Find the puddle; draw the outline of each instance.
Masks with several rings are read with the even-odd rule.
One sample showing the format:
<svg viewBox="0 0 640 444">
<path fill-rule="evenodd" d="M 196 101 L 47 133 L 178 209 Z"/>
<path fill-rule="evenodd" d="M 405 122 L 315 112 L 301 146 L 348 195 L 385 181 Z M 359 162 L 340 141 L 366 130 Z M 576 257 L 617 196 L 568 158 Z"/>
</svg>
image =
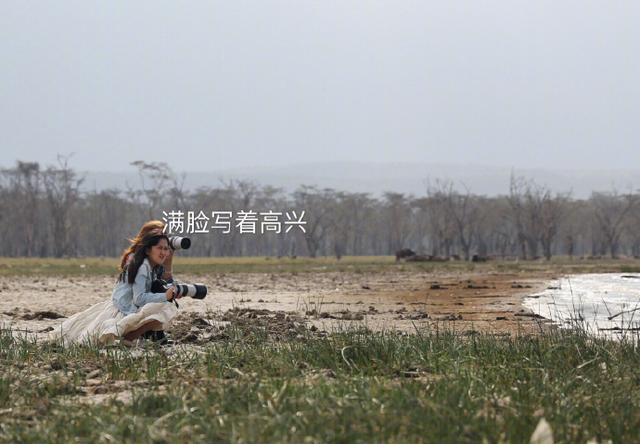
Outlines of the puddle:
<svg viewBox="0 0 640 444">
<path fill-rule="evenodd" d="M 557 280 L 551 281 L 547 289 L 539 293 L 534 294 L 524 299 L 524 305 L 535 313 L 553 321 L 563 327 L 581 326 L 596 334 L 614 337 L 640 337 L 640 274 L 585 274 L 566 276 Z"/>
</svg>

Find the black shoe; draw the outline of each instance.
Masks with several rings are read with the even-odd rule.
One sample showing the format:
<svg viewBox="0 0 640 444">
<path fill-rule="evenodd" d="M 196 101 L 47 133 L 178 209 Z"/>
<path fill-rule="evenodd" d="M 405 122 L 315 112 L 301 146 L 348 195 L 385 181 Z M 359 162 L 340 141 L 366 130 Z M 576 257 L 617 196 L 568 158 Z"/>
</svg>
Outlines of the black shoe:
<svg viewBox="0 0 640 444">
<path fill-rule="evenodd" d="M 169 341 L 164 331 L 160 330 L 161 331 L 155 331 L 155 336 L 152 340 L 160 345 L 166 345 Z"/>
<path fill-rule="evenodd" d="M 170 342 L 164 331 L 160 330 L 161 331 L 155 331 L 149 330 L 142 334 L 142 338 L 146 340 L 151 340 L 151 341 L 160 345 L 166 345 Z"/>
</svg>

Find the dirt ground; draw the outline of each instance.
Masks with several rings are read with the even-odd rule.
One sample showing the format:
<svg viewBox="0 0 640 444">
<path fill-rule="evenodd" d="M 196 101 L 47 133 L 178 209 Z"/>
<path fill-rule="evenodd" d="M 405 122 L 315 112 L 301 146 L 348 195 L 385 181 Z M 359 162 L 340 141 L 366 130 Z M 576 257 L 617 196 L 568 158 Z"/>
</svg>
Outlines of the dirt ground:
<svg viewBox="0 0 640 444">
<path fill-rule="evenodd" d="M 330 332 L 354 326 L 365 326 L 373 330 L 395 329 L 411 333 L 425 326 L 445 326 L 465 334 L 476 331 L 491 332 L 499 334 L 535 333 L 541 329 L 541 320 L 523 307 L 521 302 L 524 297 L 542 291 L 554 276 L 549 273 L 518 273 L 496 272 L 482 274 L 463 272 L 452 273 L 402 272 L 390 270 L 378 273 L 325 272 L 321 273 L 221 273 L 198 279 L 188 275 L 179 276 L 182 281 L 201 282 L 208 286 L 209 292 L 205 300 L 180 299 L 180 313 L 174 323 L 173 336 L 180 342 L 195 342 L 218 335 L 229 324 L 251 324 L 265 327 L 274 334 L 298 335 L 303 330 Z M 68 316 L 110 297 L 114 277 L 0 277 L 0 322 L 15 329 L 45 335 L 44 330 L 62 321 Z"/>
</svg>

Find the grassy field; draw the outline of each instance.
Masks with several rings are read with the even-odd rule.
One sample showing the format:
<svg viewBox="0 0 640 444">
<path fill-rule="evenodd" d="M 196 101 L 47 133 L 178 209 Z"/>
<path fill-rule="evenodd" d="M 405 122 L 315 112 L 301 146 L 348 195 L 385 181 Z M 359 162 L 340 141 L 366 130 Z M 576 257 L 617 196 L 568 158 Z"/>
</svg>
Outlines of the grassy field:
<svg viewBox="0 0 640 444">
<path fill-rule="evenodd" d="M 527 442 L 542 416 L 550 423 L 556 443 L 589 441 L 638 442 L 640 438 L 640 354 L 635 343 L 591 339 L 577 332 L 557 331 L 536 336 L 502 337 L 487 335 L 457 336 L 444 329 L 418 332 L 414 335 L 350 330 L 321 337 L 311 332 L 300 339 L 274 341 L 262 329 L 231 328 L 227 337 L 201 348 L 101 348 L 89 345 L 66 348 L 14 338 L 7 330 L 0 331 L 0 441 L 5 442 L 295 442 Z"/>
<path fill-rule="evenodd" d="M 352 272 L 359 273 L 384 271 L 388 269 L 410 272 L 414 271 L 471 272 L 524 272 L 533 273 L 553 271 L 563 273 L 636 272 L 640 272 L 640 260 L 628 259 L 581 260 L 558 257 L 548 261 L 541 260 L 531 261 L 491 261 L 484 263 L 474 263 L 462 261 L 436 262 L 395 262 L 395 258 L 390 256 L 349 256 L 337 261 L 334 257 L 304 258 L 293 259 L 289 258 L 240 257 L 194 258 L 176 256 L 174 267 L 176 273 L 204 274 L 244 272 L 249 273 L 287 273 Z M 119 263 L 117 258 L 96 258 L 92 257 L 63 259 L 45 258 L 12 258 L 0 257 L 0 276 L 26 275 L 45 276 L 115 275 Z"/>
<path fill-rule="evenodd" d="M 586 442 L 595 438 L 599 442 L 640 442 L 640 357 L 637 340 L 610 341 L 590 337 L 579 331 L 543 329 L 536 335 L 493 335 L 486 333 L 455 334 L 445 322 L 434 329 L 415 330 L 412 334 L 355 329 L 326 333 L 304 325 L 300 331 L 278 336 L 254 319 L 241 323 L 232 322 L 220 333 L 203 342 L 161 348 L 81 345 L 67 347 L 26 338 L 0 327 L 0 442 L 266 442 L 316 443 L 327 442 L 470 442 L 528 442 L 541 417 L 549 423 L 556 443 Z M 230 258 L 177 258 L 176 272 L 198 274 L 250 272 L 267 273 L 317 273 L 330 272 L 371 273 L 384 271 L 483 272 L 522 273 L 522 277 L 541 273 L 640 272 L 640 261 L 628 260 L 583 261 L 558 258 L 550 262 L 426 263 L 396 263 L 392 257 L 363 257 L 300 259 Z M 117 259 L 4 259 L 0 259 L 0 277 L 114 275 Z"/>
</svg>

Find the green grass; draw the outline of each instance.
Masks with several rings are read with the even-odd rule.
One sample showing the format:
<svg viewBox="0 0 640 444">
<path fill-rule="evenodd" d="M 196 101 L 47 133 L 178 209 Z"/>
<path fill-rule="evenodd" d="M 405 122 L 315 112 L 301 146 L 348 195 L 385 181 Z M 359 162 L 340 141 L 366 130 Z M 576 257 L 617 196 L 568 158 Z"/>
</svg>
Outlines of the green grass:
<svg viewBox="0 0 640 444">
<path fill-rule="evenodd" d="M 551 331 L 535 336 L 500 337 L 484 334 L 461 337 L 447 330 L 425 330 L 413 335 L 352 329 L 323 337 L 310 334 L 298 340 L 275 341 L 259 328 L 231 327 L 229 339 L 198 348 L 152 349 L 100 348 L 89 345 L 66 347 L 14 338 L 7 329 L 0 332 L 0 442 L 296 442 L 527 442 L 542 415 L 551 425 L 557 443 L 612 439 L 614 443 L 640 441 L 640 355 L 635 341 L 610 342 L 569 331 Z M 113 397 L 102 404 L 85 403 L 89 371 Z M 131 399 L 123 402 L 114 397 L 123 390 L 131 393 Z"/>
<path fill-rule="evenodd" d="M 330 272 L 371 273 L 384 271 L 413 272 L 419 271 L 434 272 L 475 272 L 540 273 L 552 271 L 556 273 L 623 272 L 627 273 L 640 272 L 640 261 L 632 259 L 573 260 L 563 257 L 554 258 L 550 261 L 492 261 L 484 263 L 474 263 L 461 261 L 439 262 L 395 262 L 395 258 L 390 256 L 348 256 L 338 261 L 333 257 L 309 258 L 305 257 L 297 258 L 234 257 L 196 258 L 175 256 L 174 272 L 201 275 L 216 273 L 307 273 Z M 12 258 L 0 257 L 0 276 L 78 276 L 113 275 L 117 274 L 118 258 L 73 258 L 65 259 L 43 258 Z"/>
</svg>

